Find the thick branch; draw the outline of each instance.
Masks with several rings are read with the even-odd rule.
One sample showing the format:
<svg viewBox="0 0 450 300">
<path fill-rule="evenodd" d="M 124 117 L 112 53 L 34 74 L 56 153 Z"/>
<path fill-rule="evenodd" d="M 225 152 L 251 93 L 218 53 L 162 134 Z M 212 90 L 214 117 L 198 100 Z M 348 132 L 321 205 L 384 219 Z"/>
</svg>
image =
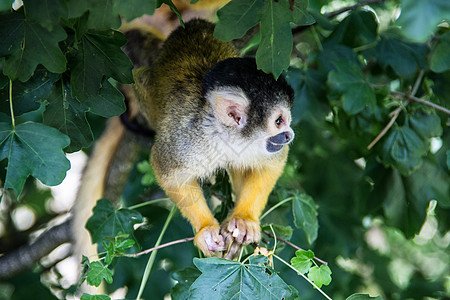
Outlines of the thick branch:
<svg viewBox="0 0 450 300">
<path fill-rule="evenodd" d="M 3 279 L 9 278 L 31 267 L 43 257 L 47 255 L 57 247 L 62 244 L 71 241 L 71 220 L 69 220 L 46 231 L 33 242 L 31 244 L 25 245 L 14 251 L 6 254 L 0 257 L 0 280 Z"/>
</svg>

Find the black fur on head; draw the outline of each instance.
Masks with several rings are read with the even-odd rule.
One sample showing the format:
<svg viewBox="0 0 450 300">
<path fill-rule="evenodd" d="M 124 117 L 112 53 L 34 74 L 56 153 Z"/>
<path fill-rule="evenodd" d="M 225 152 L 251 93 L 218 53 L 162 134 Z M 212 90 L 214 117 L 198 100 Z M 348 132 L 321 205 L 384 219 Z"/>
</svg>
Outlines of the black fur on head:
<svg viewBox="0 0 450 300">
<path fill-rule="evenodd" d="M 202 81 L 204 98 L 211 90 L 229 87 L 234 88 L 240 88 L 245 94 L 250 101 L 250 106 L 248 112 L 248 122 L 244 130 L 244 134 L 250 134 L 253 129 L 263 127 L 266 120 L 272 111 L 273 107 L 279 104 L 286 105 L 286 107 L 292 107 L 294 99 L 294 93 L 291 87 L 281 75 L 276 81 L 272 74 L 267 74 L 262 71 L 257 69 L 255 58 L 228 58 L 218 63 L 209 70 L 204 76 Z"/>
</svg>

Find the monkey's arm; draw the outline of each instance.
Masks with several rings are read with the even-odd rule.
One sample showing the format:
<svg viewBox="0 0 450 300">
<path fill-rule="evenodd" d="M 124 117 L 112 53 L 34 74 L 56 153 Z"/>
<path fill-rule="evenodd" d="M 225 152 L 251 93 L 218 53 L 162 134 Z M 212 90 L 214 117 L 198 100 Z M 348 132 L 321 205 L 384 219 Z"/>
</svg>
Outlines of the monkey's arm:
<svg viewBox="0 0 450 300">
<path fill-rule="evenodd" d="M 199 184 L 196 180 L 194 180 L 184 184 L 168 186 L 163 184 L 163 188 L 168 196 L 174 201 L 183 214 L 189 221 L 193 227 L 196 233 L 194 243 L 206 256 L 212 256 L 215 252 L 224 250 L 224 244 L 223 237 L 219 234 L 220 228 L 218 221 L 215 219 L 210 210 L 203 195 L 202 190 Z"/>
<path fill-rule="evenodd" d="M 268 164 L 263 167 L 246 170 L 233 169 L 229 170 L 234 191 L 238 200 L 234 209 L 230 217 L 222 225 L 221 233 L 225 240 L 226 258 L 232 258 L 236 256 L 243 245 L 259 241 L 261 237 L 261 233 L 259 219 L 261 214 L 267 203 L 268 197 L 282 173 L 284 168 L 288 151 L 286 146 L 282 153 L 280 153 L 280 159 Z"/>
</svg>

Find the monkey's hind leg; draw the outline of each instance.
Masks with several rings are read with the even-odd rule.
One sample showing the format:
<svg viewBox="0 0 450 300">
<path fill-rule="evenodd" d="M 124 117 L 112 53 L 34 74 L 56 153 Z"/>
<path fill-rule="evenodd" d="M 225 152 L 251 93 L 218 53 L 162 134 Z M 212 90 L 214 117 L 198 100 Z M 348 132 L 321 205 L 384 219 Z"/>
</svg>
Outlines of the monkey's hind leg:
<svg viewBox="0 0 450 300">
<path fill-rule="evenodd" d="M 261 238 L 261 232 L 259 219 L 262 212 L 266 205 L 268 197 L 276 183 L 283 170 L 285 160 L 276 162 L 272 165 L 257 169 L 243 171 L 239 170 L 230 170 L 230 174 L 237 201 L 236 205 L 230 217 L 225 220 L 221 227 L 221 234 L 224 238 L 225 246 L 224 258 L 233 259 L 238 255 L 243 245 L 258 242 Z"/>
<path fill-rule="evenodd" d="M 212 256 L 216 253 L 218 253 L 224 249 L 224 243 L 223 238 L 220 234 L 220 226 L 217 220 L 215 219 L 210 210 L 203 195 L 201 187 L 197 181 L 193 180 L 193 181 L 174 186 L 163 186 L 166 193 L 176 204 L 182 213 L 189 221 L 193 227 L 196 233 L 194 243 L 206 256 Z"/>
</svg>

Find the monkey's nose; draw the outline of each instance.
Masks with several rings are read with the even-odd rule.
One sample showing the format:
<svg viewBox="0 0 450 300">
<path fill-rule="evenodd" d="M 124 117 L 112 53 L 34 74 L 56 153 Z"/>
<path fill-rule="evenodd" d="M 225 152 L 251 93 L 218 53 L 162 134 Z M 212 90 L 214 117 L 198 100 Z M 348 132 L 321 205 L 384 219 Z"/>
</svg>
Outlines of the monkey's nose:
<svg viewBox="0 0 450 300">
<path fill-rule="evenodd" d="M 269 141 L 272 143 L 280 145 L 288 143 L 293 139 L 293 133 L 288 131 L 285 131 L 269 138 Z"/>
</svg>

